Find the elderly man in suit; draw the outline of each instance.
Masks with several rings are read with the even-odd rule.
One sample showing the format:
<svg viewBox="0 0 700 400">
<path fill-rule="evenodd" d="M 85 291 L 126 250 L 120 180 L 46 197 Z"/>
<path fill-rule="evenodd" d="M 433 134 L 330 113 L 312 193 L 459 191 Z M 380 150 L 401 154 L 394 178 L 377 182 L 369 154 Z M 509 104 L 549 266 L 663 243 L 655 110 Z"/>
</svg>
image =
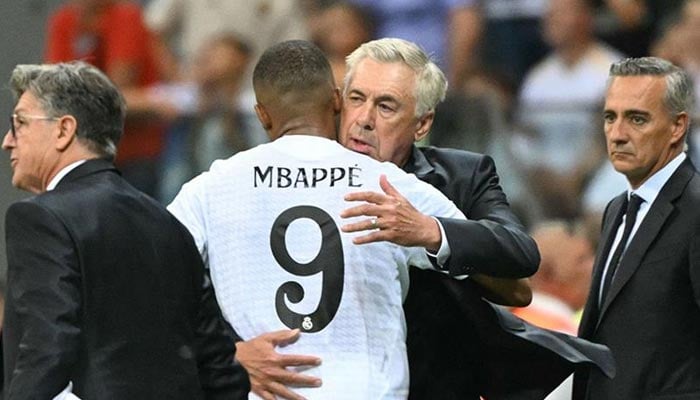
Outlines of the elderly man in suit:
<svg viewBox="0 0 700 400">
<path fill-rule="evenodd" d="M 593 272 L 593 281 L 579 330 L 579 336 L 608 345 L 617 361 L 618 375 L 609 380 L 595 371 L 576 373 L 574 399 L 700 399 L 700 206 L 700 177 L 684 151 L 692 102 L 692 84 L 684 71 L 664 60 L 656 58 L 625 59 L 612 65 L 603 113 L 604 128 L 609 158 L 615 169 L 626 176 L 629 185 L 627 190 L 609 202 L 604 215 L 601 242 Z"/>
<path fill-rule="evenodd" d="M 9 84 L 18 100 L 11 117 L 11 125 L 1 145 L 10 155 L 13 185 L 37 195 L 9 206 L 6 216 L 8 275 L 6 306 L 3 334 L 5 400 L 50 399 L 70 386 L 75 396 L 87 399 L 219 399 L 246 396 L 248 378 L 233 362 L 234 349 L 228 338 L 210 285 L 206 281 L 201 259 L 188 230 L 155 201 L 133 188 L 119 174 L 112 163 L 123 128 L 125 107 L 121 95 L 101 71 L 82 62 L 51 65 L 19 65 L 14 70 Z"/>
</svg>

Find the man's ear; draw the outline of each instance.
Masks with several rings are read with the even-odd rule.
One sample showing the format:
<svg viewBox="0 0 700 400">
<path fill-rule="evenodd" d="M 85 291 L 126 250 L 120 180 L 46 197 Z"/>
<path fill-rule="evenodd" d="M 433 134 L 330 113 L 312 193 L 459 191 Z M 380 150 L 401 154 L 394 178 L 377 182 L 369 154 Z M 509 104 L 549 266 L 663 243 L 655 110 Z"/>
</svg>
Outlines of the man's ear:
<svg viewBox="0 0 700 400">
<path fill-rule="evenodd" d="M 688 130 L 688 124 L 690 123 L 689 119 L 689 115 L 685 112 L 680 112 L 682 113 L 677 114 L 673 126 L 672 136 L 671 139 L 673 143 L 684 140 L 685 135 Z"/>
<path fill-rule="evenodd" d="M 336 116 L 339 114 L 342 108 L 342 96 L 339 88 L 337 86 L 334 90 L 333 99 L 333 108 Z"/>
<path fill-rule="evenodd" d="M 77 126 L 77 122 L 75 118 L 71 115 L 66 115 L 59 118 L 57 125 L 58 130 L 57 134 L 56 149 L 59 151 L 65 151 L 76 138 Z"/>
<path fill-rule="evenodd" d="M 257 103 L 254 107 L 256 114 L 264 129 L 268 132 L 272 127 L 272 122 L 270 116 L 264 106 L 264 105 Z"/>
<path fill-rule="evenodd" d="M 426 137 L 426 136 L 430 131 L 434 119 L 435 111 L 431 111 L 418 118 L 416 125 L 416 129 L 414 135 L 414 141 L 419 141 Z"/>
</svg>

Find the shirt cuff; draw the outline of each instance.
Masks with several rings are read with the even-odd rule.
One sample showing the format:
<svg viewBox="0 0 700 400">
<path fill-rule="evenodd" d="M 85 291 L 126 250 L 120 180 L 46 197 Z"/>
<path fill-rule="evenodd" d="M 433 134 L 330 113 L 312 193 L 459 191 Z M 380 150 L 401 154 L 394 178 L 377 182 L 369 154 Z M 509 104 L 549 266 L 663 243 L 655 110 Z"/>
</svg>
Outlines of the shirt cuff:
<svg viewBox="0 0 700 400">
<path fill-rule="evenodd" d="M 440 221 L 436 217 L 431 217 L 436 221 L 438 226 L 440 230 L 441 238 L 441 244 L 436 254 L 426 249 L 426 252 L 431 259 L 433 259 L 437 266 L 441 270 L 445 270 L 445 266 L 451 254 L 451 252 L 448 241 L 446 240 L 446 236 L 445 231 Z"/>
</svg>

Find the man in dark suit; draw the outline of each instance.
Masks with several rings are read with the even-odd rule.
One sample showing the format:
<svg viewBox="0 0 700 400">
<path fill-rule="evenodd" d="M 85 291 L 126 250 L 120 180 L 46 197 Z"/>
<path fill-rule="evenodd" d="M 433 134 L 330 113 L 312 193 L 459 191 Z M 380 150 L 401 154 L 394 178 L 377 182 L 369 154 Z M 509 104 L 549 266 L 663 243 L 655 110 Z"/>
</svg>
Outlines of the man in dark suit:
<svg viewBox="0 0 700 400">
<path fill-rule="evenodd" d="M 536 246 L 511 211 L 499 183 L 492 158 L 464 151 L 416 147 L 413 142 L 426 136 L 432 123 L 435 105 L 444 97 L 446 82 L 442 73 L 416 45 L 398 39 L 382 39 L 364 44 L 349 57 L 341 117 L 339 141 L 347 147 L 377 159 L 393 162 L 439 189 L 461 208 L 470 221 L 461 221 L 439 218 L 440 225 L 417 226 L 416 222 L 426 220 L 413 209 L 386 194 L 350 195 L 348 199 L 370 201 L 343 216 L 375 216 L 379 230 L 373 229 L 355 243 L 389 240 L 402 245 L 429 247 L 424 238 L 435 236 L 431 229 L 442 229 L 452 252 L 446 267 L 452 275 L 467 275 L 471 277 L 460 282 L 433 272 L 411 271 L 411 283 L 405 307 L 408 329 L 408 352 L 411 377 L 410 399 L 478 399 L 482 395 L 495 399 L 540 399 L 559 384 L 580 363 L 601 365 L 606 373 L 612 373 L 612 363 L 606 349 L 572 337 L 535 328 L 481 299 L 485 286 L 509 301 L 521 301 L 507 290 L 520 287 L 515 279 L 531 275 L 537 268 L 539 257 Z M 288 390 L 280 390 L 280 382 L 288 385 L 311 384 L 303 375 L 293 374 L 284 366 L 308 363 L 302 356 L 271 354 L 273 346 L 291 337 L 292 333 L 276 332 L 269 336 L 238 343 L 238 357 L 256 381 L 270 392 L 292 399 L 299 398 Z M 346 232 L 369 229 L 365 223 L 343 227 Z"/>
<path fill-rule="evenodd" d="M 536 328 L 481 299 L 484 288 L 513 287 L 515 279 L 534 273 L 540 260 L 536 246 L 510 209 L 501 187 L 494 163 L 490 157 L 465 151 L 427 147 L 417 147 L 413 144 L 427 135 L 434 117 L 434 108 L 444 95 L 432 75 L 436 67 L 425 54 L 410 43 L 391 39 L 383 39 L 365 44 L 349 56 L 339 140 L 348 147 L 376 158 L 393 162 L 439 189 L 466 214 L 468 222 L 439 218 L 452 253 L 447 265 L 450 275 L 468 275 L 472 278 L 459 283 L 438 274 L 428 274 L 411 269 L 411 285 L 404 305 L 408 329 L 407 343 L 411 376 L 410 399 L 478 399 L 480 395 L 490 398 L 541 398 L 572 372 L 575 364 L 601 363 L 604 373 L 612 373 L 612 363 L 603 349 L 567 336 Z M 416 216 L 395 216 L 388 211 L 379 218 L 384 220 L 385 229 L 367 234 L 367 242 L 381 240 L 420 245 L 419 235 L 431 228 L 410 226 L 404 221 L 419 221 Z M 402 81 L 396 79 L 400 71 L 410 71 L 414 79 Z M 353 199 L 381 203 L 387 200 L 367 197 Z M 580 349 L 587 357 L 571 357 L 575 349 Z"/>
<path fill-rule="evenodd" d="M 51 65 L 17 65 L 9 83 L 18 100 L 1 147 L 10 153 L 14 186 L 37 195 L 9 206 L 6 216 L 8 279 L 3 335 L 5 400 L 30 399 L 51 399 L 66 389 L 83 399 L 210 399 L 241 398 L 248 391 L 246 374 L 232 362 L 234 349 L 225 333 L 221 317 L 197 250 L 187 230 L 160 205 L 125 182 L 111 163 L 123 128 L 125 109 L 123 99 L 113 84 L 98 69 L 81 62 Z"/>
<path fill-rule="evenodd" d="M 615 169 L 626 176 L 629 185 L 628 190 L 612 200 L 607 206 L 603 219 L 601 243 L 594 266 L 592 285 L 579 330 L 579 336 L 610 346 L 618 366 L 618 375 L 613 379 L 607 379 L 595 371 L 576 373 L 574 388 L 574 399 L 700 399 L 700 177 L 685 152 L 692 101 L 692 85 L 686 73 L 665 60 L 654 58 L 625 59 L 612 65 L 603 114 L 608 156 Z"/>
</svg>

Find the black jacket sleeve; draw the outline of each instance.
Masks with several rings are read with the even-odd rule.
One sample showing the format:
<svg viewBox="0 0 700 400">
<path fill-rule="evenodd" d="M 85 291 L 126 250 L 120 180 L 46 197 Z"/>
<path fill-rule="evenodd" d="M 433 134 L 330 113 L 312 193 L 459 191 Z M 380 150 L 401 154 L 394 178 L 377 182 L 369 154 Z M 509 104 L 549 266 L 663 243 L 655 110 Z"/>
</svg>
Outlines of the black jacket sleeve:
<svg viewBox="0 0 700 400">
<path fill-rule="evenodd" d="M 467 274 L 477 272 L 496 277 L 507 278 L 521 278 L 530 276 L 535 273 L 539 265 L 540 257 L 534 240 L 526 233 L 524 228 L 510 209 L 506 196 L 501 187 L 493 160 L 487 156 L 481 156 L 477 159 L 468 161 L 474 165 L 454 174 L 454 180 L 447 185 L 462 189 L 460 193 L 449 196 L 466 215 L 467 221 L 443 218 L 438 218 L 442 224 L 451 250 L 451 256 L 446 265 L 452 275 Z M 471 175 L 464 176 L 464 171 L 471 171 Z"/>
<path fill-rule="evenodd" d="M 5 399 L 50 399 L 62 391 L 68 383 L 71 369 L 78 357 L 78 345 L 80 336 L 81 280 L 79 258 L 69 233 L 58 217 L 46 209 L 32 202 L 19 202 L 9 208 L 6 215 L 6 235 L 8 266 L 5 326 L 3 330 L 4 343 L 14 343 L 5 349 L 5 382 L 10 382 L 5 389 Z"/>
<path fill-rule="evenodd" d="M 198 351 L 198 363 L 200 379 L 206 400 L 224 400 L 247 399 L 250 388 L 249 378 L 244 368 L 235 361 L 235 346 L 236 336 L 233 330 L 223 317 L 215 296 L 212 284 L 207 270 L 204 281 L 196 334 L 196 347 Z"/>
</svg>

